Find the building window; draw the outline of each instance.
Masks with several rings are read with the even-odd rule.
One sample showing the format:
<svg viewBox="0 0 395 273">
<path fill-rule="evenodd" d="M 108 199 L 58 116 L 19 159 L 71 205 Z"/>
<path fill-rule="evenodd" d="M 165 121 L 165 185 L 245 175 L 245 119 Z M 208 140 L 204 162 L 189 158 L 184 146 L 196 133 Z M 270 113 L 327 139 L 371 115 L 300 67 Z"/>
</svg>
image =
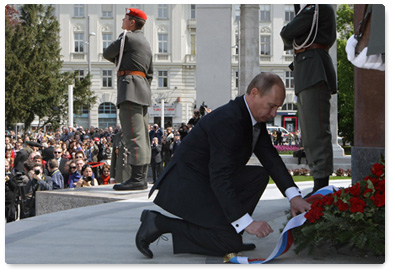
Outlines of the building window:
<svg viewBox="0 0 395 273">
<path fill-rule="evenodd" d="M 77 77 L 79 81 L 80 81 L 84 80 L 85 76 L 84 75 L 84 70 L 79 70 L 78 73 Z"/>
<path fill-rule="evenodd" d="M 82 4 L 75 4 L 74 7 L 74 17 L 84 17 L 84 5 Z"/>
<path fill-rule="evenodd" d="M 293 72 L 291 71 L 286 71 L 285 76 L 285 84 L 286 88 L 294 88 L 294 81 Z"/>
<path fill-rule="evenodd" d="M 166 4 L 158 4 L 158 19 L 168 19 L 168 5 Z"/>
<path fill-rule="evenodd" d="M 297 107 L 295 103 L 285 103 L 281 108 L 281 110 L 297 110 Z"/>
<path fill-rule="evenodd" d="M 191 19 L 196 19 L 196 5 L 195 4 L 191 4 Z"/>
<path fill-rule="evenodd" d="M 104 103 L 100 104 L 98 110 L 100 115 L 101 114 L 116 114 L 116 108 L 114 104 L 109 102 Z"/>
<path fill-rule="evenodd" d="M 116 107 L 113 103 L 107 102 L 100 104 L 98 110 L 98 114 L 99 128 L 107 128 L 110 126 L 115 127 L 117 122 L 117 112 Z"/>
<path fill-rule="evenodd" d="M 102 17 L 105 18 L 111 18 L 113 17 L 112 4 L 103 4 L 101 5 L 102 9 Z"/>
<path fill-rule="evenodd" d="M 271 20 L 271 5 L 260 5 L 260 21 L 265 22 L 270 22 Z"/>
<path fill-rule="evenodd" d="M 103 87 L 112 87 L 112 70 L 104 70 L 102 71 Z"/>
<path fill-rule="evenodd" d="M 285 7 L 285 22 L 289 22 L 292 21 L 295 16 L 294 7 L 294 5 L 284 5 Z"/>
<path fill-rule="evenodd" d="M 83 53 L 84 51 L 84 33 L 74 33 L 74 52 L 79 53 Z"/>
<path fill-rule="evenodd" d="M 168 88 L 168 71 L 158 71 L 158 88 Z"/>
<path fill-rule="evenodd" d="M 103 33 L 102 35 L 103 45 L 103 52 L 110 44 L 111 46 L 112 40 L 113 42 L 112 34 L 107 33 Z"/>
<path fill-rule="evenodd" d="M 89 114 L 89 110 L 87 106 L 82 106 L 81 109 L 82 107 L 81 113 L 86 115 Z"/>
<path fill-rule="evenodd" d="M 162 33 L 158 34 L 158 52 L 161 53 L 168 53 L 168 34 L 160 34 Z"/>
<path fill-rule="evenodd" d="M 79 108 L 81 114 L 79 115 L 78 115 L 74 113 L 73 115 L 74 119 L 74 123 L 80 125 L 78 126 L 82 126 L 84 128 L 88 128 L 89 126 L 89 110 L 87 106 L 81 106 L 80 109 Z"/>
<path fill-rule="evenodd" d="M 260 38 L 260 54 L 263 55 L 271 55 L 271 45 L 270 47 L 271 41 L 271 37 L 266 35 L 261 35 Z"/>
</svg>

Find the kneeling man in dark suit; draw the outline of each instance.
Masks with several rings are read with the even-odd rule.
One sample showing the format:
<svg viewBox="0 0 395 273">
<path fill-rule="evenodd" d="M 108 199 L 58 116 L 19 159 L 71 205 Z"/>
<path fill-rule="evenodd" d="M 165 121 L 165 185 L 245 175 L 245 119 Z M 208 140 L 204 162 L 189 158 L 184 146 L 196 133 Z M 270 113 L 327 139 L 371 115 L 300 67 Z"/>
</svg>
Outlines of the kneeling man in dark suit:
<svg viewBox="0 0 395 273">
<path fill-rule="evenodd" d="M 277 151 L 273 146 L 266 128 L 266 121 L 276 116 L 277 109 L 282 106 L 285 96 L 285 89 L 281 78 L 272 73 L 261 73 L 254 78 L 247 88 L 246 94 L 215 110 L 200 120 L 183 141 L 166 168 L 151 189 L 150 196 L 155 189 L 159 189 L 154 203 L 181 219 L 168 217 L 155 211 L 143 210 L 141 217 L 141 224 L 136 236 L 136 245 L 140 252 L 151 259 L 154 255 L 148 246 L 164 233 L 172 233 L 174 253 L 191 253 L 216 256 L 223 256 L 229 253 L 255 249 L 254 244 L 243 244 L 241 234 L 243 230 L 260 238 L 265 237 L 274 231 L 267 222 L 254 220 L 252 215 L 267 185 L 270 175 L 283 195 L 289 199 L 293 215 L 310 209 L 310 204 L 303 200 L 299 191 Z M 253 152 L 264 166 L 246 166 Z"/>
</svg>

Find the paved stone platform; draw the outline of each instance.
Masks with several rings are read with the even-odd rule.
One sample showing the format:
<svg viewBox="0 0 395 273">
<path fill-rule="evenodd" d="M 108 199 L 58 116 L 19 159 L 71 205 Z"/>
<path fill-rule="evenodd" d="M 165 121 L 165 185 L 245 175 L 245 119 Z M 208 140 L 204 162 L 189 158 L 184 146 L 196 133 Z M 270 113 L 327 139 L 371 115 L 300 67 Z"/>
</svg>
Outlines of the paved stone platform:
<svg viewBox="0 0 395 273">
<path fill-rule="evenodd" d="M 10 264 L 152 264 L 222 264 L 224 260 L 220 257 L 211 257 L 202 255 L 182 254 L 174 255 L 172 251 L 171 235 L 167 235 L 168 241 L 161 240 L 150 245 L 154 255 L 154 259 L 148 259 L 139 252 L 135 246 L 135 235 L 140 224 L 140 214 L 145 209 L 153 209 L 169 215 L 152 203 L 153 197 L 147 199 L 148 191 L 131 194 L 124 192 L 125 200 L 71 209 L 24 219 L 16 222 L 5 224 L 5 263 Z M 281 194 L 275 185 L 269 185 L 261 199 L 253 216 L 256 220 L 266 220 L 272 227 L 274 232 L 267 237 L 260 239 L 246 233 L 243 235 L 245 242 L 256 244 L 257 249 L 242 254 L 251 258 L 265 258 L 271 253 L 278 241 L 280 234 L 279 229 L 283 227 L 286 221 L 285 210 L 289 209 L 289 203 Z M 304 253 L 296 255 L 292 248 L 286 253 L 269 263 L 272 264 L 379 264 L 384 262 L 383 258 L 373 257 L 359 257 L 334 253 L 328 250 L 321 250 L 311 255 Z M 312 182 L 301 182 L 297 184 L 305 195 L 312 189 Z M 333 185 L 346 187 L 350 184 L 351 180 L 330 181 Z M 102 188 L 96 192 L 102 194 L 109 189 Z"/>
<path fill-rule="evenodd" d="M 137 195 L 148 193 L 149 189 L 136 191 L 114 191 L 112 183 L 111 185 L 105 185 L 94 187 L 71 188 L 49 191 L 40 191 L 36 192 L 36 215 L 40 215 L 53 212 L 94 205 L 130 199 L 134 198 Z"/>
</svg>

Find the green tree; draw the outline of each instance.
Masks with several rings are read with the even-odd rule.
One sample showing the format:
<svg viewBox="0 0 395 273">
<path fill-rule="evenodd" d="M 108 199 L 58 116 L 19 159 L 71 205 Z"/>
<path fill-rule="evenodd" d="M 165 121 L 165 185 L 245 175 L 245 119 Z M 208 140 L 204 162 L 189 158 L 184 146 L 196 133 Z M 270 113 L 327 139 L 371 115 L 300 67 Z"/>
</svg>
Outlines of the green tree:
<svg viewBox="0 0 395 273">
<path fill-rule="evenodd" d="M 60 53 L 59 24 L 54 14 L 54 8 L 50 5 L 29 4 L 21 6 L 19 22 L 14 28 L 6 18 L 6 58 L 5 62 L 6 80 L 6 109 L 5 117 L 9 123 L 24 122 L 25 128 L 29 127 L 36 115 L 38 117 L 42 126 L 49 124 L 56 128 L 62 120 L 67 117 L 67 85 L 75 84 L 74 101 L 82 102 L 89 107 L 95 103 L 96 98 L 90 90 L 90 74 L 82 82 L 75 81 L 75 74 L 71 72 L 60 72 L 63 64 Z"/>
<path fill-rule="evenodd" d="M 339 135 L 343 137 L 353 145 L 354 137 L 354 66 L 348 61 L 346 52 L 345 51 L 347 40 L 353 34 L 354 30 L 353 20 L 354 12 L 353 5 L 348 5 L 344 4 L 339 6 L 337 13 L 337 31 L 338 35 L 337 44 L 337 59 L 338 91 L 338 125 Z"/>
</svg>

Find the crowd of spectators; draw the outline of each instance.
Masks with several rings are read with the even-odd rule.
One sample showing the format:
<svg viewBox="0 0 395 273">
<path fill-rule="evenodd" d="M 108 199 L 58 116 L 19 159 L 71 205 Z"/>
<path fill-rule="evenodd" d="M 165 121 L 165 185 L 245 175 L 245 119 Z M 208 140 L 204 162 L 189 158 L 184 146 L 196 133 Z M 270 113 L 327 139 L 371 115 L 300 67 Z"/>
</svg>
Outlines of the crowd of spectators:
<svg viewBox="0 0 395 273">
<path fill-rule="evenodd" d="M 32 208 L 25 213 L 25 217 L 35 216 L 34 199 L 36 191 L 82 187 L 97 186 L 123 182 L 111 177 L 111 158 L 113 154 L 113 138 L 121 130 L 118 126 L 114 129 L 110 127 L 101 129 L 93 127 L 88 128 L 63 126 L 63 128 L 52 132 L 40 130 L 16 135 L 14 131 L 6 131 L 5 140 L 6 182 L 9 181 L 6 188 L 6 215 L 11 213 L 10 222 L 15 211 L 7 210 L 14 205 L 15 197 L 19 198 L 14 178 L 18 176 L 23 183 L 23 189 L 26 200 L 25 205 Z M 153 170 L 152 175 L 154 181 L 167 164 L 183 138 L 188 134 L 192 127 L 184 124 L 178 129 L 169 127 L 163 132 L 156 123 L 150 129 L 149 133 L 152 145 L 153 160 L 151 166 Z"/>
</svg>

